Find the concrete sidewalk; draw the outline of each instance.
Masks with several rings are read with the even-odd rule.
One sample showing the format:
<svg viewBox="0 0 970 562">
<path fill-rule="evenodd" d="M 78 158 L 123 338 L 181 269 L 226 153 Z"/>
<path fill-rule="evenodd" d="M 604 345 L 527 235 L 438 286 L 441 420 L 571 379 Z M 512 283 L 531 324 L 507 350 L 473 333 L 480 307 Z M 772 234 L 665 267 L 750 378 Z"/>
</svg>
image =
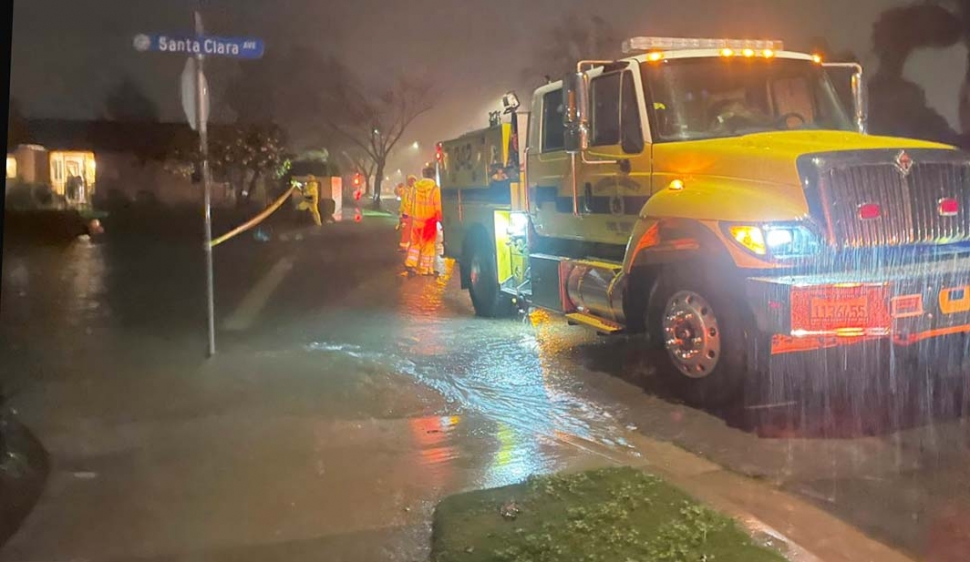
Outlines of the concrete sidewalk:
<svg viewBox="0 0 970 562">
<path fill-rule="evenodd" d="M 52 473 L 42 498 L 21 529 L 0 552 L 0 560 L 420 560 L 426 558 L 432 510 L 441 496 L 462 490 L 506 484 L 537 471 L 592 468 L 609 462 L 601 456 L 559 443 L 542 441 L 475 415 L 457 415 L 433 391 L 399 375 L 368 368 L 337 350 L 299 351 L 225 354 L 211 363 L 176 373 L 151 368 L 119 389 L 113 376 L 102 382 L 86 377 L 59 383 L 39 393 L 19 397 L 24 418 L 51 452 Z"/>
<path fill-rule="evenodd" d="M 51 451 L 52 475 L 41 501 L 18 534 L 0 552 L 2 561 L 65 560 L 425 560 L 434 505 L 447 494 L 517 482 L 530 474 L 628 464 L 655 472 L 719 509 L 738 517 L 761 541 L 778 545 L 794 560 L 903 562 L 905 558 L 825 513 L 770 486 L 736 475 L 674 446 L 627 432 L 627 447 L 607 447 L 566 435 L 555 438 L 524 432 L 446 403 L 437 393 L 407 377 L 375 367 L 371 361 L 338 348 L 245 353 L 234 349 L 208 364 L 174 373 L 152 368 L 119 390 L 111 379 L 63 381 L 40 395 L 20 397 L 25 419 Z M 59 407 L 50 410 L 38 401 L 53 401 Z M 93 403 L 84 396 L 104 396 Z"/>
</svg>

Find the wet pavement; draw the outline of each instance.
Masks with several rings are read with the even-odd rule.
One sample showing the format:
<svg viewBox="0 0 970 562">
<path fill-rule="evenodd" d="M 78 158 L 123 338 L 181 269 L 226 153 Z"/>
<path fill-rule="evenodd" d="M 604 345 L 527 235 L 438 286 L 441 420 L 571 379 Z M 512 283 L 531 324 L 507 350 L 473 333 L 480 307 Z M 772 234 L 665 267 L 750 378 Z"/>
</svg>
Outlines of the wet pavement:
<svg viewBox="0 0 970 562">
<path fill-rule="evenodd" d="M 743 488 L 717 465 L 788 491 L 923 559 L 938 561 L 970 560 L 970 440 L 960 412 L 923 413 L 907 424 L 861 423 L 858 408 L 845 419 L 833 410 L 703 412 L 680 405 L 658 388 L 652 374 L 656 358 L 631 339 L 603 339 L 540 312 L 510 320 L 475 319 L 450 263 L 441 279 L 400 277 L 392 222 L 368 216 L 363 222 L 327 226 L 322 233 L 260 243 L 248 236 L 221 246 L 216 253 L 219 356 L 205 361 L 202 257 L 196 245 L 144 236 L 78 242 L 63 248 L 6 247 L 0 301 L 0 379 L 18 416 L 51 452 L 51 474 L 44 496 L 19 532 L 0 551 L 0 560 L 422 560 L 427 554 L 430 513 L 436 501 L 450 492 L 517 482 L 531 474 L 624 462 L 651 465 L 680 454 L 654 444 L 665 440 L 716 463 L 691 474 L 701 487 L 722 479 L 740 501 L 756 506 L 763 491 Z M 786 518 L 776 501 L 772 524 L 782 533 L 807 535 L 796 515 Z M 828 551 L 838 553 L 840 538 L 832 536 Z"/>
</svg>

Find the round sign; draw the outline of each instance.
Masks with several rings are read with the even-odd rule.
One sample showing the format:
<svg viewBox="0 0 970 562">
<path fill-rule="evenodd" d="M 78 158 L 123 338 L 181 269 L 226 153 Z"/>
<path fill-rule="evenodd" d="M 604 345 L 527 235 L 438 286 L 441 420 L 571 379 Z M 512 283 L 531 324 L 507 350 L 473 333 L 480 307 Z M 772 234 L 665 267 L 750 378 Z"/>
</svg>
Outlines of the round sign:
<svg viewBox="0 0 970 562">
<path fill-rule="evenodd" d="M 139 34 L 134 37 L 133 45 L 136 50 L 144 52 L 150 49 L 151 45 L 151 40 L 149 36 L 143 34 Z"/>
</svg>

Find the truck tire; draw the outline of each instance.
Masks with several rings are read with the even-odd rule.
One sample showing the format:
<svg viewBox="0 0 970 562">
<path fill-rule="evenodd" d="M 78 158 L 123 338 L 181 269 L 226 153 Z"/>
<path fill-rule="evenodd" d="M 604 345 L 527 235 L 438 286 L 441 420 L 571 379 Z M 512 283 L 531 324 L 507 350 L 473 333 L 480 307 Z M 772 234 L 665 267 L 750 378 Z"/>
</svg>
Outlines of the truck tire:
<svg viewBox="0 0 970 562">
<path fill-rule="evenodd" d="M 725 289 L 727 283 L 715 283 L 705 275 L 704 269 L 679 266 L 664 270 L 659 277 L 652 306 L 648 307 L 646 322 L 652 333 L 660 335 L 663 349 L 658 374 L 668 388 L 691 406 L 709 408 L 725 406 L 741 398 L 747 369 L 747 323 L 735 296 Z"/>
<path fill-rule="evenodd" d="M 469 270 L 469 293 L 477 316 L 488 318 L 504 317 L 510 315 L 513 307 L 511 297 L 501 292 L 497 278 L 494 250 L 486 238 L 479 236 L 471 243 L 470 250 L 466 263 Z"/>
</svg>

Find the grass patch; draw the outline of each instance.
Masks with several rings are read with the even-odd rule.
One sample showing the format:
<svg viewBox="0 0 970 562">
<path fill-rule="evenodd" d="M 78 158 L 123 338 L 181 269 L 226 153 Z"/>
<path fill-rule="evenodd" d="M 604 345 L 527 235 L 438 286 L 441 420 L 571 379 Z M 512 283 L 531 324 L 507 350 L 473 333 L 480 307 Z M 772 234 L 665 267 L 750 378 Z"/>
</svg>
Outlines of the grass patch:
<svg viewBox="0 0 970 562">
<path fill-rule="evenodd" d="M 390 217 L 394 216 L 393 212 L 382 210 L 371 209 L 361 208 L 362 216 L 367 217 Z"/>
<path fill-rule="evenodd" d="M 511 562 L 580 561 L 655 562 L 784 562 L 780 554 L 760 547 L 729 518 L 703 506 L 681 491 L 656 477 L 631 468 L 612 468 L 576 474 L 534 477 L 523 483 L 502 488 L 464 493 L 448 497 L 439 504 L 434 515 L 431 561 L 436 562 L 506 561 Z"/>
</svg>

